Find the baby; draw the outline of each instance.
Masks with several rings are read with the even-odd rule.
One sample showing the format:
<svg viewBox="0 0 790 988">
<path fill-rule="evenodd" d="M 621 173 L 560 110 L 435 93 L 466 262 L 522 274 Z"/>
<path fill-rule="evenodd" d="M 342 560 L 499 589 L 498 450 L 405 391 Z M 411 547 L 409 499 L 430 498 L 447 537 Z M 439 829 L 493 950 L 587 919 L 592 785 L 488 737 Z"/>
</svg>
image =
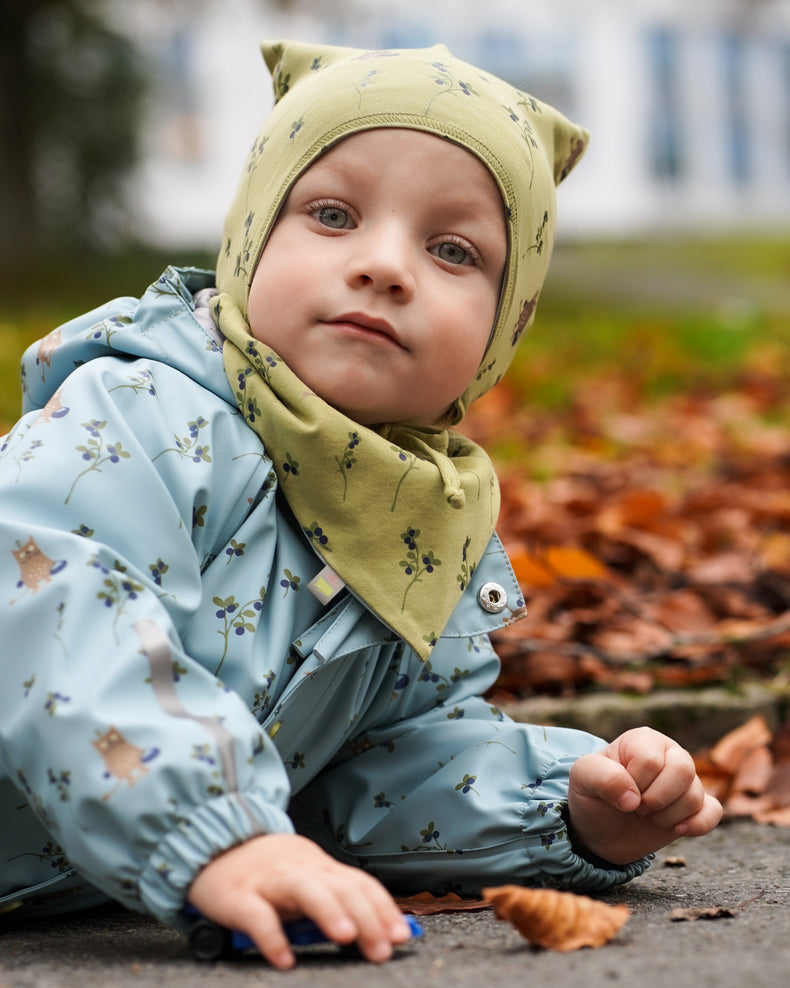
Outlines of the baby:
<svg viewBox="0 0 790 988">
<path fill-rule="evenodd" d="M 475 891 L 501 881 L 597 890 L 640 875 L 653 852 L 681 835 L 700 836 L 717 825 L 722 810 L 700 785 L 691 757 L 670 739 L 643 728 L 608 743 L 579 732 L 513 723 L 482 698 L 499 670 L 487 633 L 525 616 L 524 600 L 494 531 L 499 503 L 495 473 L 484 451 L 452 430 L 472 401 L 497 383 L 533 315 L 551 251 L 555 220 L 554 187 L 581 157 L 587 135 L 552 109 L 438 48 L 373 52 L 287 43 L 263 46 L 279 100 L 254 145 L 228 218 L 216 273 L 169 269 L 142 299 L 121 298 L 58 329 L 24 357 L 25 415 L 5 439 L 0 458 L 0 593 L 6 596 L 0 713 L 0 909 L 41 914 L 82 907 L 109 897 L 180 927 L 187 901 L 218 922 L 247 932 L 278 969 L 295 963 L 280 923 L 308 915 L 337 943 L 356 942 L 369 961 L 384 961 L 409 935 L 391 891 Z"/>
</svg>

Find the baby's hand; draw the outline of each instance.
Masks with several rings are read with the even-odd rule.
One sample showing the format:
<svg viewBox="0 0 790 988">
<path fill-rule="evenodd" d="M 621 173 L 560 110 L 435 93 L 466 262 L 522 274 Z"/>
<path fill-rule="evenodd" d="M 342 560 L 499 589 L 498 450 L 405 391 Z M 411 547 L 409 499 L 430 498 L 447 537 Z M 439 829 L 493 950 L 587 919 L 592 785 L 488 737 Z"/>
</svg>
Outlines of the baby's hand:
<svg viewBox="0 0 790 988">
<path fill-rule="evenodd" d="M 571 833 L 576 845 L 613 864 L 627 864 L 657 850 L 681 836 L 700 836 L 712 830 L 720 821 L 723 810 L 717 800 L 705 792 L 690 755 L 671 739 L 648 728 L 640 728 L 626 732 L 601 751 L 580 757 L 571 769 L 569 793 L 569 816 Z"/>
<path fill-rule="evenodd" d="M 383 962 L 391 956 L 394 945 L 410 939 L 410 931 L 394 901 L 378 880 L 356 868 L 341 864 L 308 839 L 292 834 L 273 834 L 255 838 L 226 852 L 205 866 L 192 883 L 188 896 L 189 902 L 207 917 L 228 928 L 243 931 L 252 939 L 265 957 L 277 968 L 288 969 L 296 962 L 280 921 L 308 917 L 313 920 L 329 939 L 340 944 L 357 943 L 362 954 L 370 961 Z"/>
</svg>

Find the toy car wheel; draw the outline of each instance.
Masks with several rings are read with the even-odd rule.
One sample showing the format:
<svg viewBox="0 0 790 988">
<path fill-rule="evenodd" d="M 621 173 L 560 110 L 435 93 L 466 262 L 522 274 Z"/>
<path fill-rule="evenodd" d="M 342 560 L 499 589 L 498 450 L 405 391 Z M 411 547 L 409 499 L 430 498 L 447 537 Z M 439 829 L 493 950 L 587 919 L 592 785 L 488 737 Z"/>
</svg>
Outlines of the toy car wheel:
<svg viewBox="0 0 790 988">
<path fill-rule="evenodd" d="M 206 919 L 200 919 L 191 926 L 188 936 L 189 947 L 195 960 L 207 962 L 215 961 L 230 951 L 230 936 L 227 930 Z"/>
</svg>

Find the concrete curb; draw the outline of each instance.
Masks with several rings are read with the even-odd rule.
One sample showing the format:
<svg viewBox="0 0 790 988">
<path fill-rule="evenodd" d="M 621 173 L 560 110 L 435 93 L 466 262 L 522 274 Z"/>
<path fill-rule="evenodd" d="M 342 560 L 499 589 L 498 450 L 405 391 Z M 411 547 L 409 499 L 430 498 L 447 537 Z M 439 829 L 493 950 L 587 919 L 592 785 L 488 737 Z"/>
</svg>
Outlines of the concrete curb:
<svg viewBox="0 0 790 988">
<path fill-rule="evenodd" d="M 502 707 L 515 721 L 573 728 L 589 732 L 610 741 L 629 728 L 646 725 L 672 737 L 689 750 L 695 751 L 712 745 L 724 735 L 755 715 L 762 715 L 773 732 L 790 716 L 790 686 L 769 686 L 753 683 L 740 685 L 736 688 L 711 688 L 699 690 L 662 691 L 644 696 L 617 694 L 598 694 L 567 699 L 541 697 L 512 702 Z"/>
</svg>

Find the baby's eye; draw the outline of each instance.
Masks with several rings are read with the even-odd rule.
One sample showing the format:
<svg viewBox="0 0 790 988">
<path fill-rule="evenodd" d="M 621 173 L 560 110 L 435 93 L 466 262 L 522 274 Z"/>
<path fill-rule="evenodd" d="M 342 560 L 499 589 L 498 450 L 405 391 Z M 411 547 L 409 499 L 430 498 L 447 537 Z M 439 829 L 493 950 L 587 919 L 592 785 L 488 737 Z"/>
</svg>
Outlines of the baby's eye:
<svg viewBox="0 0 790 988">
<path fill-rule="evenodd" d="M 453 241 L 444 241 L 430 248 L 430 252 L 445 262 L 454 265 L 474 264 L 474 258 L 470 250 Z"/>
<path fill-rule="evenodd" d="M 325 226 L 334 229 L 343 229 L 350 225 L 350 216 L 346 210 L 337 206 L 324 206 L 317 209 L 315 214 L 320 223 Z"/>
</svg>

